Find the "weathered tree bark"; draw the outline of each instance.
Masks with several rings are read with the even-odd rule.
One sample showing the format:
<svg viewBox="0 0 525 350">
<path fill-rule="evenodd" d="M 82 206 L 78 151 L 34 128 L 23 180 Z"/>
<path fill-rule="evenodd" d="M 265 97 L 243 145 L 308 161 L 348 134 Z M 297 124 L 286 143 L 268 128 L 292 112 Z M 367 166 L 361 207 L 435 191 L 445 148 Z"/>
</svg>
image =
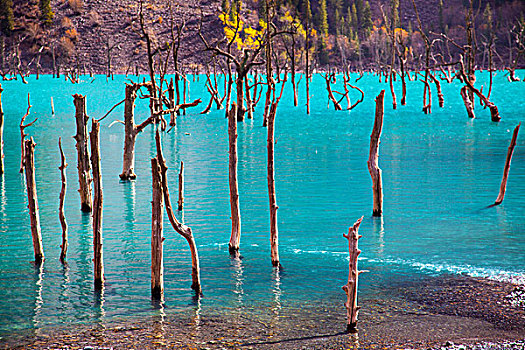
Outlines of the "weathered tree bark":
<svg viewBox="0 0 525 350">
<path fill-rule="evenodd" d="M 24 164 L 28 202 L 29 216 L 30 214 L 31 231 L 36 265 L 40 265 L 44 259 L 41 230 L 40 226 L 39 209 L 37 194 L 35 177 L 34 154 L 35 144 L 32 137 L 28 140 L 25 140 L 25 151 L 24 155 L 25 157 Z"/>
<path fill-rule="evenodd" d="M 468 88 L 466 85 L 461 88 L 460 93 L 464 103 L 469 118 L 475 118 L 474 108 L 473 103 L 474 102 L 470 100 L 470 97 L 468 93 Z"/>
<path fill-rule="evenodd" d="M 86 97 L 78 94 L 73 95 L 76 111 L 75 115 L 77 132 L 74 138 L 76 140 L 77 158 L 77 165 L 79 180 L 79 190 L 81 202 L 81 210 L 84 212 L 91 212 L 92 208 L 92 198 L 90 168 L 88 149 L 88 136 L 87 123 L 89 119 L 86 113 Z"/>
<path fill-rule="evenodd" d="M 25 125 L 24 124 L 26 117 L 29 115 L 31 106 L 30 101 L 30 96 L 28 93 L 28 107 L 26 113 L 22 118 L 19 125 L 21 138 L 21 152 L 20 173 L 23 173 L 24 169 L 25 151 L 25 138 L 28 134 L 25 134 L 25 128 L 26 128 L 34 124 L 38 119 L 37 117 L 33 122 L 32 122 Z"/>
<path fill-rule="evenodd" d="M 143 83 L 126 84 L 125 93 L 124 121 L 125 129 L 125 134 L 123 160 L 123 172 L 119 175 L 121 180 L 127 181 L 136 179 L 136 174 L 134 173 L 135 155 L 135 143 L 137 135 L 145 129 L 148 125 L 153 123 L 158 116 L 155 114 L 149 117 L 139 125 L 136 125 L 134 119 L 134 103 L 136 99 L 138 90 L 143 86 L 151 90 L 152 86 L 150 82 Z M 176 112 L 179 106 L 175 106 L 170 112 Z"/>
<path fill-rule="evenodd" d="M 336 79 L 335 78 L 335 73 L 327 73 L 323 76 L 324 78 L 326 83 L 326 87 L 328 94 L 329 100 L 332 101 L 335 110 L 342 110 L 342 108 L 339 103 L 334 96 L 331 87 L 331 82 Z"/>
<path fill-rule="evenodd" d="M 275 119 L 277 106 L 277 102 L 273 102 L 271 106 L 268 118 L 268 123 L 267 152 L 268 152 L 267 159 L 267 170 L 268 188 L 269 198 L 270 220 L 270 231 L 271 255 L 272 265 L 276 267 L 280 266 L 279 252 L 278 247 L 278 237 L 277 214 L 278 207 L 276 203 L 275 177 L 274 162 L 274 141 Z"/>
<path fill-rule="evenodd" d="M 64 153 L 62 149 L 61 138 L 59 138 L 59 147 L 61 158 L 61 165 L 58 167 L 61 172 L 61 189 L 59 197 L 59 219 L 61 224 L 62 230 L 62 239 L 60 260 L 63 265 L 65 262 L 68 246 L 68 233 L 67 231 L 68 227 L 65 216 L 64 211 L 64 206 L 66 190 L 67 186 L 66 169 L 67 165 Z"/>
<path fill-rule="evenodd" d="M 246 106 L 247 118 L 249 119 L 253 119 L 253 109 L 251 96 L 250 89 L 249 80 L 248 75 L 245 79 L 245 94 Z M 255 89 L 257 89 L 257 86 L 255 86 Z"/>
<path fill-rule="evenodd" d="M 358 248 L 358 241 L 362 236 L 358 235 L 358 230 L 363 218 L 364 217 L 360 217 L 349 230 L 349 234 L 342 234 L 348 240 L 349 246 L 349 275 L 347 284 L 342 287 L 347 296 L 347 300 L 345 304 L 347 311 L 347 332 L 354 332 L 356 329 L 358 318 L 358 312 L 360 308 L 357 305 L 357 299 L 358 277 L 360 273 L 358 270 L 358 257 L 361 252 Z"/>
<path fill-rule="evenodd" d="M 369 158 L 367 163 L 373 184 L 373 216 L 382 216 L 382 211 L 383 194 L 382 191 L 382 172 L 378 165 L 378 152 L 383 123 L 384 107 L 384 94 L 385 90 L 382 90 L 375 100 L 376 104 L 374 125 L 371 137 Z"/>
<path fill-rule="evenodd" d="M 99 130 L 100 126 L 99 122 L 92 118 L 92 129 L 90 133 L 91 157 L 91 162 L 93 174 L 94 195 L 93 206 L 93 227 L 94 275 L 94 286 L 95 290 L 102 290 L 104 279 L 103 254 L 102 231 L 102 218 L 103 198 L 100 159 Z"/>
<path fill-rule="evenodd" d="M 157 130 L 156 136 L 157 158 L 161 171 L 161 178 L 162 188 L 167 215 L 174 230 L 186 239 L 189 245 L 192 261 L 192 283 L 191 287 L 196 293 L 199 297 L 202 293 L 200 279 L 200 272 L 198 252 L 193 234 L 191 228 L 179 222 L 174 215 L 169 194 L 169 190 L 167 182 L 167 168 L 162 152 L 159 130 Z M 233 111 L 235 111 L 235 107 L 233 107 Z"/>
<path fill-rule="evenodd" d="M 505 164 L 504 169 L 502 180 L 500 187 L 500 191 L 498 196 L 494 204 L 497 205 L 501 204 L 504 198 L 505 194 L 508 175 L 510 168 L 511 160 L 516 143 L 519 130 L 521 123 L 519 123 L 515 128 L 513 134 L 510 145 L 509 146 Z"/>
<path fill-rule="evenodd" d="M 178 209 L 179 211 L 183 209 L 184 198 L 183 194 L 184 190 L 184 164 L 181 160 L 181 165 L 179 175 L 179 190 L 178 205 Z"/>
<path fill-rule="evenodd" d="M 161 171 L 157 157 L 151 159 L 152 173 L 152 222 L 151 245 L 151 257 L 152 261 L 151 266 L 151 291 L 152 299 L 157 300 L 162 300 L 164 291 L 163 270 L 163 243 L 164 239 L 163 234 L 163 195 L 161 175 Z"/>
<path fill-rule="evenodd" d="M 229 244 L 229 250 L 231 255 L 237 254 L 240 246 L 241 225 L 238 187 L 237 174 L 237 130 L 236 115 L 237 109 L 234 102 L 228 116 L 229 151 L 229 178 L 230 200 L 231 211 L 232 229 Z"/>
<path fill-rule="evenodd" d="M 430 73 L 429 76 L 434 82 L 436 86 L 438 98 L 439 107 L 444 107 L 444 97 L 442 92 L 441 85 L 439 81 L 434 75 Z"/>
<path fill-rule="evenodd" d="M 3 90 L 1 84 L 0 85 L 0 175 L 4 174 L 4 164 L 3 137 L 4 119 L 4 115 L 2 105 L 1 97 Z"/>
<path fill-rule="evenodd" d="M 175 100 L 175 92 L 173 83 L 173 79 L 170 79 L 170 82 L 168 86 L 168 97 L 170 105 L 169 109 L 170 108 L 172 108 L 176 105 Z M 170 121 L 169 125 L 171 126 L 175 126 L 176 124 L 176 113 L 171 112 L 173 113 L 170 113 Z"/>
</svg>

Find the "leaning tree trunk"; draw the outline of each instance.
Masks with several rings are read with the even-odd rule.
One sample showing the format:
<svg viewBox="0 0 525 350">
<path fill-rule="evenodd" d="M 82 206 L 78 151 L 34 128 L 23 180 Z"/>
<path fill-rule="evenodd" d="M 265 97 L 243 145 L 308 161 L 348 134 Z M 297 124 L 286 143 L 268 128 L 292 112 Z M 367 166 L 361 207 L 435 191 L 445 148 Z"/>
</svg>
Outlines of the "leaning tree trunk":
<svg viewBox="0 0 525 350">
<path fill-rule="evenodd" d="M 64 206 L 66 190 L 67 186 L 66 169 L 67 165 L 64 153 L 63 152 L 61 142 L 61 138 L 59 138 L 59 147 L 61 158 L 61 164 L 59 167 L 61 174 L 61 189 L 59 197 L 59 219 L 61 224 L 62 230 L 62 239 L 60 259 L 61 263 L 64 264 L 66 257 L 68 245 L 68 234 L 67 230 L 68 228 L 64 212 Z"/>
<path fill-rule="evenodd" d="M 349 275 L 347 284 L 341 288 L 347 293 L 347 300 L 345 304 L 347 311 L 347 331 L 352 332 L 356 330 L 359 308 L 357 305 L 357 299 L 358 277 L 360 273 L 358 270 L 358 257 L 361 252 L 358 248 L 358 240 L 362 237 L 358 234 L 358 230 L 363 218 L 364 217 L 360 217 L 349 230 L 349 234 L 342 234 L 348 240 L 349 246 Z"/>
<path fill-rule="evenodd" d="M 93 211 L 93 226 L 94 274 L 94 284 L 95 290 L 101 290 L 103 286 L 104 275 L 103 260 L 102 227 L 102 215 L 103 199 L 100 160 L 99 131 L 100 126 L 99 122 L 93 119 L 92 122 L 92 129 L 90 133 L 91 155 L 91 159 L 93 175 L 94 192 Z"/>
<path fill-rule="evenodd" d="M 382 191 L 382 172 L 378 165 L 378 157 L 379 141 L 382 130 L 384 110 L 384 96 L 385 90 L 382 90 L 375 100 L 376 104 L 374 127 L 371 135 L 370 150 L 368 162 L 368 167 L 373 183 L 373 216 L 382 216 L 382 211 L 383 194 Z"/>
<path fill-rule="evenodd" d="M 516 143 L 517 139 L 518 133 L 521 123 L 519 123 L 515 128 L 513 134 L 510 145 L 509 144 L 504 170 L 502 181 L 500 187 L 500 191 L 498 196 L 495 202 L 495 206 L 501 204 L 504 198 L 506 187 L 507 180 L 510 167 L 511 160 Z"/>
<path fill-rule="evenodd" d="M 0 85 L 0 175 L 4 174 L 4 160 L 3 141 L 3 137 L 4 119 L 4 115 L 2 107 L 1 97 L 3 90 L 1 84 Z"/>
<path fill-rule="evenodd" d="M 78 165 L 77 165 L 79 180 L 79 190 L 81 202 L 81 210 L 84 212 L 91 212 L 92 208 L 92 199 L 91 184 L 92 180 L 90 174 L 90 167 L 87 142 L 88 142 L 87 122 L 89 118 L 86 113 L 86 97 L 78 94 L 73 95 L 76 112 L 75 116 L 76 122 L 77 132 L 74 138 L 76 140 L 77 158 Z"/>
<path fill-rule="evenodd" d="M 229 244 L 229 248 L 230 254 L 234 255 L 238 252 L 240 244 L 241 226 L 238 185 L 237 176 L 237 164 L 238 160 L 237 155 L 237 132 L 236 113 L 237 109 L 235 103 L 233 103 L 228 115 L 229 152 L 229 179 L 230 199 L 231 211 L 232 229 Z"/>
<path fill-rule="evenodd" d="M 167 179 L 167 168 L 162 152 L 159 130 L 157 130 L 156 136 L 157 158 L 161 171 L 162 188 L 167 215 L 174 230 L 186 239 L 190 248 L 192 263 L 192 283 L 191 287 L 196 293 L 199 297 L 202 293 L 200 279 L 200 272 L 198 252 L 193 234 L 191 228 L 179 222 L 174 215 L 169 194 L 169 191 Z M 234 106 L 232 110 L 236 110 Z"/>
<path fill-rule="evenodd" d="M 35 176 L 34 153 L 35 144 L 32 137 L 28 140 L 25 140 L 25 151 L 24 155 L 25 157 L 24 164 L 28 201 L 28 206 L 30 218 L 32 238 L 36 265 L 40 265 L 44 259 L 41 230 L 40 226 L 39 209 L 37 194 Z"/>
<path fill-rule="evenodd" d="M 151 245 L 151 257 L 152 261 L 151 266 L 151 291 L 152 299 L 157 300 L 162 300 L 164 291 L 163 270 L 163 195 L 161 175 L 161 169 L 157 158 L 151 158 L 152 174 L 152 222 Z"/>
<path fill-rule="evenodd" d="M 460 93 L 464 103 L 467 113 L 469 118 L 475 118 L 474 108 L 473 101 L 471 101 L 468 91 L 468 87 L 466 85 L 461 88 Z"/>
<path fill-rule="evenodd" d="M 280 266 L 279 260 L 278 239 L 277 212 L 278 207 L 276 203 L 275 175 L 274 164 L 274 140 L 275 120 L 277 104 L 276 102 L 272 103 L 268 117 L 268 126 L 267 149 L 268 154 L 267 167 L 268 190 L 269 196 L 270 218 L 270 231 L 271 255 L 272 265 L 276 267 Z"/>
</svg>

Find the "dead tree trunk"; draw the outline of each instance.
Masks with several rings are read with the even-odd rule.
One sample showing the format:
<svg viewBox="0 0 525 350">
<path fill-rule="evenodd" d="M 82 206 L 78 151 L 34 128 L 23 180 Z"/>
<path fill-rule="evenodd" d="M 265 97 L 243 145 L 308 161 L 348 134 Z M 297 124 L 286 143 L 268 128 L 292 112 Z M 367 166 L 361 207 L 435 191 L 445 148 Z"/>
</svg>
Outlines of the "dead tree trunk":
<svg viewBox="0 0 525 350">
<path fill-rule="evenodd" d="M 134 119 L 134 105 L 138 90 L 143 86 L 149 85 L 149 83 L 143 83 L 139 84 L 136 83 L 132 84 L 126 84 L 125 93 L 124 121 L 125 129 L 124 153 L 123 156 L 123 170 L 120 176 L 120 180 L 127 181 L 136 179 L 136 174 L 134 173 L 135 153 L 135 143 L 137 135 L 148 125 L 154 122 L 156 118 L 155 114 L 151 116 L 139 125 L 136 125 Z"/>
<path fill-rule="evenodd" d="M 104 278 L 103 257 L 102 228 L 102 216 L 103 198 L 100 159 L 99 132 L 100 123 L 92 118 L 92 129 L 90 133 L 91 157 L 91 162 L 93 174 L 94 195 L 93 208 L 93 226 L 94 274 L 94 286 L 95 290 L 102 290 Z"/>
<path fill-rule="evenodd" d="M 379 141 L 382 130 L 384 110 L 384 94 L 385 90 L 382 90 L 375 100 L 376 104 L 374 127 L 371 135 L 370 150 L 368 162 L 368 167 L 373 183 L 373 216 L 382 216 L 382 211 L 383 194 L 382 191 L 382 172 L 378 165 L 378 157 Z"/>
<path fill-rule="evenodd" d="M 474 108 L 473 101 L 470 100 L 470 97 L 468 92 L 468 88 L 466 85 L 461 88 L 460 93 L 464 103 L 469 118 L 475 118 Z"/>
<path fill-rule="evenodd" d="M 151 257 L 152 261 L 151 266 L 151 291 L 152 299 L 157 300 L 162 300 L 164 291 L 163 274 L 163 243 L 164 239 L 163 234 L 163 201 L 161 171 L 157 157 L 151 159 L 152 173 L 152 223 L 151 246 Z"/>
<path fill-rule="evenodd" d="M 500 191 L 498 196 L 495 202 L 495 206 L 501 204 L 504 198 L 506 187 L 507 180 L 510 167 L 511 160 L 516 143 L 519 130 L 521 123 L 519 123 L 515 128 L 513 134 L 510 145 L 509 144 L 504 170 L 502 181 L 500 187 Z"/>
<path fill-rule="evenodd" d="M 179 175 L 179 192 L 178 205 L 178 209 L 179 211 L 183 209 L 184 197 L 183 198 L 184 184 L 184 164 L 181 160 L 181 165 Z"/>
<path fill-rule="evenodd" d="M 25 151 L 24 155 L 25 157 L 24 164 L 28 201 L 28 206 L 30 218 L 32 238 L 36 265 L 40 265 L 44 261 L 44 256 L 42 242 L 42 238 L 40 226 L 39 209 L 37 194 L 35 176 L 34 153 L 35 144 L 32 137 L 28 140 L 25 140 Z"/>
<path fill-rule="evenodd" d="M 3 141 L 3 137 L 4 119 L 4 115 L 2 105 L 1 97 L 3 90 L 1 84 L 0 85 L 0 175 L 4 174 L 4 160 Z"/>
<path fill-rule="evenodd" d="M 20 169 L 20 173 L 23 173 L 24 168 L 25 152 L 25 138 L 28 134 L 25 134 L 25 128 L 26 128 L 34 124 L 38 119 L 37 117 L 33 122 L 32 122 L 25 125 L 24 124 L 26 117 L 29 115 L 31 106 L 30 101 L 30 97 L 28 93 L 28 107 L 26 113 L 22 118 L 19 125 L 21 138 L 21 156 Z"/>
<path fill-rule="evenodd" d="M 64 153 L 63 152 L 61 142 L 61 138 L 59 138 L 59 147 L 61 158 L 61 164 L 59 167 L 61 174 L 61 189 L 59 197 L 59 219 L 61 224 L 62 230 L 62 239 L 60 259 L 61 263 L 64 264 L 66 257 L 68 245 L 68 234 L 67 230 L 68 228 L 64 212 L 64 206 L 66 190 L 67 186 L 66 169 L 67 165 Z"/>
<path fill-rule="evenodd" d="M 438 98 L 439 107 L 443 108 L 444 106 L 444 97 L 442 92 L 441 85 L 439 81 L 434 75 L 430 73 L 429 76 L 434 82 L 436 86 Z"/>
<path fill-rule="evenodd" d="M 331 86 L 332 81 L 335 81 L 335 73 L 327 73 L 322 77 L 324 77 L 326 84 L 326 88 L 328 93 L 328 97 L 330 101 L 332 101 L 335 110 L 342 110 L 342 108 L 337 100 L 334 96 L 332 91 Z"/>
<path fill-rule="evenodd" d="M 91 212 L 92 208 L 92 198 L 90 168 L 88 149 L 88 138 L 87 123 L 89 119 L 86 113 L 86 97 L 78 94 L 73 95 L 76 111 L 75 115 L 77 131 L 75 136 L 77 153 L 77 165 L 79 180 L 79 190 L 81 202 L 81 210 L 84 212 Z"/>
<path fill-rule="evenodd" d="M 349 234 L 342 234 L 348 240 L 349 246 L 349 275 L 347 284 L 342 287 L 347 296 L 347 300 L 345 304 L 347 311 L 347 332 L 354 332 L 356 329 L 358 318 L 358 312 L 360 307 L 357 306 L 357 297 L 358 277 L 360 273 L 358 270 L 358 257 L 361 252 L 358 248 L 358 240 L 362 237 L 358 234 L 358 230 L 363 218 L 364 217 L 360 217 L 349 230 Z"/>
<path fill-rule="evenodd" d="M 200 279 L 200 272 L 198 252 L 191 228 L 179 222 L 176 218 L 173 212 L 169 195 L 169 191 L 167 179 L 167 167 L 163 158 L 160 140 L 160 134 L 157 129 L 156 137 L 157 157 L 161 171 L 161 176 L 162 188 L 167 215 L 174 230 L 186 239 L 190 248 L 192 263 L 192 283 L 191 287 L 196 293 L 199 297 L 202 293 Z M 235 111 L 235 107 L 233 107 L 233 111 Z"/>
<path fill-rule="evenodd" d="M 231 212 L 232 228 L 229 246 L 230 255 L 234 255 L 238 254 L 240 243 L 241 228 L 239 198 L 237 175 L 237 130 L 236 115 L 237 109 L 235 104 L 233 103 L 228 116 L 229 151 L 229 180 L 230 198 Z"/>
<path fill-rule="evenodd" d="M 276 267 L 280 266 L 279 260 L 278 239 L 277 212 L 278 207 L 276 203 L 275 177 L 274 162 L 274 141 L 275 119 L 277 106 L 277 102 L 273 102 L 271 106 L 268 118 L 268 126 L 267 149 L 268 154 L 267 167 L 268 186 L 270 214 L 270 231 L 271 255 L 272 265 Z"/>
</svg>

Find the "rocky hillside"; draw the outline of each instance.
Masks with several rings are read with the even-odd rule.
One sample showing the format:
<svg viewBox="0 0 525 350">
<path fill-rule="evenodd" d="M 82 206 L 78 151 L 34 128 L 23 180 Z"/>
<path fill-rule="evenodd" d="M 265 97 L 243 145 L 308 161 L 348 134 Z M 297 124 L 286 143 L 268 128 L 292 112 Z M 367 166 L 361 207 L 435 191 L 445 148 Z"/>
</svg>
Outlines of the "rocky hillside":
<svg viewBox="0 0 525 350">
<path fill-rule="evenodd" d="M 54 15 L 50 24 L 44 24 L 40 15 L 39 0 L 13 0 L 14 28 L 10 36 L 2 35 L 0 42 L 0 68 L 3 73 L 14 68 L 52 72 L 53 66 L 65 69 L 75 69 L 87 72 L 106 73 L 110 67 L 113 74 L 147 70 L 146 44 L 139 24 L 140 0 L 51 0 L 50 4 Z M 202 34 L 211 41 L 223 36 L 222 24 L 218 18 L 221 8 L 231 6 L 240 0 L 144 0 L 142 11 L 147 32 L 153 40 L 154 48 L 167 48 L 166 43 L 172 42 L 172 27 L 175 34 L 182 23 L 186 24 L 182 34 L 180 55 L 186 69 L 206 61 L 210 55 L 203 53 L 203 45 L 198 35 L 202 16 Z M 328 51 L 328 65 L 341 65 L 341 57 L 346 56 L 356 60 L 359 55 L 360 64 L 380 61 L 386 57 L 376 50 L 378 45 L 384 45 L 386 39 L 380 29 L 383 24 L 381 7 L 388 15 L 390 0 L 369 0 L 374 31 L 381 37 L 380 41 L 367 39 L 370 33 L 358 33 L 346 40 L 348 53 L 342 54 L 334 23 L 348 23 L 350 15 L 345 15 L 356 4 L 362 6 L 365 2 L 358 0 L 311 0 L 313 27 L 319 27 L 321 2 L 326 1 L 329 33 L 323 40 Z M 479 58 L 487 56 L 482 51 L 486 44 L 487 26 L 485 14 L 487 3 L 492 7 L 493 24 L 500 67 L 510 64 L 510 47 L 514 45 L 508 34 L 524 14 L 525 6 L 524 1 L 482 0 L 480 9 L 476 9 Z M 465 6 L 469 2 L 462 0 L 443 0 L 440 8 L 440 0 L 415 0 L 425 31 L 446 31 L 460 43 L 465 41 Z M 399 13 L 400 25 L 414 37 L 413 47 L 421 49 L 422 43 L 420 36 L 409 31 L 417 32 L 416 17 L 411 0 L 399 0 Z M 262 15 L 262 0 L 246 0 L 243 4 L 242 15 L 256 22 Z M 304 7 L 307 0 L 292 0 L 282 3 L 281 14 L 287 10 L 296 12 L 299 18 L 303 18 Z M 166 49 L 156 56 L 158 61 L 165 60 L 167 53 Z M 513 48 L 513 57 L 517 55 L 517 48 Z"/>
</svg>

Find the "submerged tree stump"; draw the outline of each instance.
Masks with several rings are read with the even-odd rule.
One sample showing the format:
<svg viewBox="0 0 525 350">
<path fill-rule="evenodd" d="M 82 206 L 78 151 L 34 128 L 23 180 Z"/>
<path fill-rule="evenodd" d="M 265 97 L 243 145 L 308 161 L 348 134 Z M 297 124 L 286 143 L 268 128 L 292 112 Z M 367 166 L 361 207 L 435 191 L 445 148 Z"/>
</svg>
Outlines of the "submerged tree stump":
<svg viewBox="0 0 525 350">
<path fill-rule="evenodd" d="M 59 197 L 59 220 L 61 224 L 62 230 L 62 239 L 60 259 L 61 263 L 64 264 L 66 257 L 68 245 L 68 227 L 65 216 L 64 211 L 64 206 L 66 190 L 67 186 L 66 169 L 67 165 L 64 153 L 63 152 L 61 142 L 61 138 L 59 138 L 59 147 L 61 158 L 61 164 L 59 167 L 61 174 L 61 189 Z"/>
<path fill-rule="evenodd" d="M 382 216 L 382 211 L 383 194 L 382 191 L 382 172 L 378 165 L 378 152 L 383 123 L 384 109 L 384 96 L 385 90 L 382 90 L 375 100 L 376 104 L 374 125 L 371 136 L 369 158 L 367 163 L 373 184 L 373 216 Z"/>
<path fill-rule="evenodd" d="M 229 244 L 229 251 L 232 256 L 238 254 L 240 245 L 241 225 L 238 184 L 237 175 L 237 165 L 238 161 L 237 146 L 237 122 L 236 117 L 237 109 L 235 103 L 232 103 L 232 107 L 228 114 L 228 124 L 229 146 L 229 179 L 230 201 L 231 211 L 232 229 Z"/>
<path fill-rule="evenodd" d="M 176 218 L 173 211 L 170 198 L 167 177 L 167 167 L 162 153 L 162 149 L 160 139 L 160 134 L 157 129 L 156 136 L 157 158 L 161 171 L 161 181 L 166 211 L 171 224 L 175 231 L 185 238 L 187 241 L 190 249 L 192 262 L 192 283 L 191 288 L 195 291 L 197 296 L 201 296 L 202 292 L 200 278 L 200 274 L 199 257 L 194 237 L 191 228 L 179 222 Z"/>
<path fill-rule="evenodd" d="M 28 140 L 25 140 L 24 164 L 28 202 L 29 215 L 30 215 L 31 230 L 35 260 L 35 264 L 39 265 L 43 262 L 44 258 L 41 230 L 40 226 L 39 209 L 37 194 L 35 177 L 34 154 L 35 144 L 32 137 Z"/>
<path fill-rule="evenodd" d="M 494 204 L 497 205 L 501 204 L 504 198 L 506 189 L 506 185 L 510 168 L 511 161 L 513 153 L 515 147 L 517 142 L 517 138 L 519 130 L 521 123 L 520 123 L 514 128 L 513 134 L 508 150 L 505 164 L 504 169 L 502 180 L 500 187 L 500 191 L 498 196 Z"/>
<path fill-rule="evenodd" d="M 164 239 L 163 234 L 163 194 L 161 176 L 161 169 L 157 158 L 151 158 L 152 174 L 152 221 L 151 244 L 151 257 L 152 261 L 151 266 L 151 291 L 152 299 L 157 300 L 162 300 L 164 291 L 163 274 L 163 243 Z"/>
<path fill-rule="evenodd" d="M 103 198 L 100 159 L 99 132 L 100 123 L 92 118 L 92 129 L 90 133 L 91 155 L 91 162 L 93 174 L 94 193 L 93 202 L 93 226 L 94 274 L 94 284 L 95 290 L 102 290 L 104 279 L 103 254 L 102 231 L 102 216 Z"/>
<path fill-rule="evenodd" d="M 84 212 L 91 212 L 92 208 L 92 197 L 90 167 L 88 148 L 88 134 L 87 123 L 89 119 L 86 113 L 86 97 L 79 94 L 73 95 L 76 111 L 75 115 L 77 131 L 75 136 L 77 153 L 77 165 L 79 181 L 79 191 L 81 202 L 81 210 Z"/>
<path fill-rule="evenodd" d="M 359 306 L 357 306 L 357 299 L 358 277 L 361 272 L 358 269 L 358 257 L 362 251 L 358 249 L 358 241 L 362 236 L 358 235 L 358 230 L 363 218 L 364 217 L 360 217 L 349 230 L 349 234 L 342 234 L 348 240 L 349 248 L 349 275 L 347 284 L 342 287 L 347 296 L 347 300 L 345 304 L 347 311 L 347 332 L 354 332 L 357 326 Z"/>
</svg>

